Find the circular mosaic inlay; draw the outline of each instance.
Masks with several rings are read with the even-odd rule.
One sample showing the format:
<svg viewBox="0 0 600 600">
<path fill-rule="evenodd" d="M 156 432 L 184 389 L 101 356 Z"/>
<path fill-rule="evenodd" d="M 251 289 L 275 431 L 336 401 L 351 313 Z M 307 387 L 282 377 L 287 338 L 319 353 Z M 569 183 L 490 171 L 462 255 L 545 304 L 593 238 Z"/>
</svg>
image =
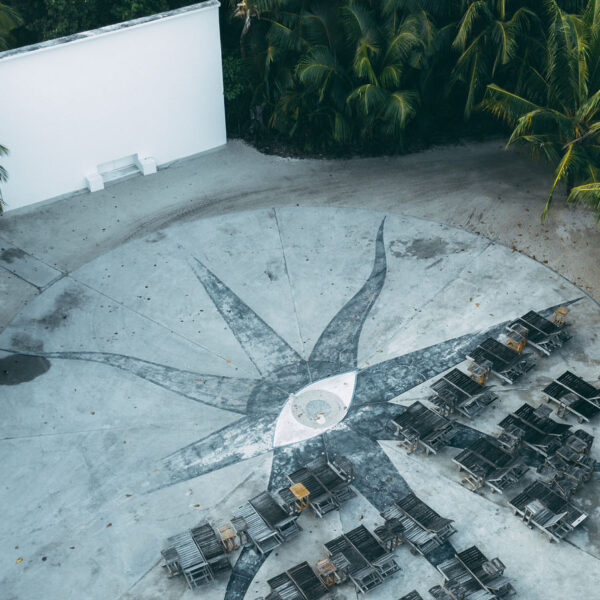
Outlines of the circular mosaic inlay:
<svg viewBox="0 0 600 600">
<path fill-rule="evenodd" d="M 305 426 L 317 429 L 322 429 L 330 427 L 340 421 L 343 417 L 346 411 L 346 407 L 340 397 L 332 392 L 324 390 L 310 390 L 292 396 L 292 414 L 297 421 Z"/>
</svg>

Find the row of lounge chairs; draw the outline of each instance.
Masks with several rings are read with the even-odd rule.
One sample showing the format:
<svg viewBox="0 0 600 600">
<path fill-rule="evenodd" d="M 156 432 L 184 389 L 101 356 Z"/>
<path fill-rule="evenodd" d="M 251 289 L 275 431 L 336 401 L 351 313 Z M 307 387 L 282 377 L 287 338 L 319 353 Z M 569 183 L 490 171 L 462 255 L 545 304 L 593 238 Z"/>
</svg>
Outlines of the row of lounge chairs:
<svg viewBox="0 0 600 600">
<path fill-rule="evenodd" d="M 467 354 L 467 358 L 476 366 L 473 373 L 485 377 L 487 372 L 491 372 L 501 379 L 503 383 L 513 383 L 534 367 L 536 363 L 531 354 L 523 351 L 526 346 L 531 346 L 541 354 L 547 356 L 565 344 L 571 338 L 564 325 L 564 319 L 568 311 L 564 306 L 556 310 L 552 322 L 535 311 L 531 311 L 507 325 L 504 342 L 489 337 Z"/>
<path fill-rule="evenodd" d="M 382 584 L 387 578 L 401 569 L 392 554 L 400 544 L 407 543 L 413 553 L 427 556 L 447 541 L 455 531 L 451 520 L 441 516 L 412 493 L 400 499 L 382 513 L 385 523 L 371 532 L 362 525 L 324 544 L 327 556 L 317 561 L 315 570 L 305 561 L 268 580 L 270 592 L 264 600 L 315 600 L 332 598 L 334 586 L 348 582 L 353 584 L 357 594 L 365 593 Z M 432 587 L 429 591 L 434 600 L 497 600 L 513 595 L 516 591 L 504 576 L 504 566 L 498 558 L 488 560 L 478 547 L 473 546 L 436 565 L 443 578 L 442 584 Z M 399 600 L 424 600 L 417 591 L 413 590 Z"/>
<path fill-rule="evenodd" d="M 528 525 L 538 527 L 552 540 L 559 540 L 585 520 L 588 516 L 570 501 L 572 495 L 582 484 L 589 481 L 597 465 L 589 455 L 594 438 L 582 429 L 573 430 L 570 425 L 558 422 L 549 417 L 549 409 L 544 405 L 536 408 L 524 403 L 519 409 L 505 417 L 499 424 L 500 432 L 497 438 L 482 437 L 451 459 L 465 475 L 460 483 L 474 492 L 485 486 L 500 494 L 518 484 L 530 469 L 525 463 L 523 451 L 534 452 L 542 461 L 536 470 L 541 479 L 533 482 L 508 503 L 512 508 Z M 422 445 L 426 452 L 435 452 L 454 435 L 451 422 L 419 403 L 415 403 L 394 421 L 400 443 L 411 451 Z"/>
<path fill-rule="evenodd" d="M 523 354 L 523 350 L 528 343 L 547 356 L 571 338 L 564 328 L 564 319 L 567 309 L 559 308 L 555 313 L 554 321 L 550 321 L 532 310 L 508 325 L 506 339 L 504 343 L 489 337 L 469 353 L 466 358 L 471 361 L 468 375 L 455 367 L 431 385 L 432 394 L 428 400 L 436 407 L 432 410 L 420 402 L 415 402 L 403 413 L 391 421 L 389 426 L 409 453 L 422 448 L 427 454 L 435 453 L 441 448 L 449 444 L 456 433 L 451 419 L 456 413 L 472 420 L 499 398 L 486 383 L 489 373 L 495 373 L 504 382 L 512 383 L 536 364 L 529 355 Z M 570 384 L 589 400 L 596 393 L 579 382 Z M 552 399 L 564 398 L 566 393 L 557 388 Z M 600 411 L 600 396 L 596 410 Z M 543 393 L 549 394 L 548 387 Z"/>
<path fill-rule="evenodd" d="M 590 479 L 597 463 L 588 455 L 594 438 L 584 431 L 556 421 L 550 417 L 551 409 L 544 404 L 536 408 L 525 403 L 518 409 L 499 422 L 500 433 L 495 438 L 482 437 L 451 459 L 464 474 L 461 483 L 474 492 L 485 486 L 499 493 L 518 485 L 530 471 L 528 455 L 538 456 L 535 479 L 510 501 L 510 506 L 529 526 L 540 528 L 552 541 L 561 539 L 586 519 L 588 515 L 571 503 L 571 497 L 579 487 Z M 488 338 L 466 357 L 473 361 L 469 376 L 455 368 L 431 385 L 433 395 L 428 399 L 434 406 L 433 410 L 420 402 L 415 402 L 389 424 L 401 445 L 410 453 L 420 449 L 433 454 L 450 443 L 457 434 L 451 415 L 457 413 L 472 419 L 497 398 L 485 384 L 489 373 L 495 373 L 505 382 L 511 383 L 532 367 L 533 361 L 522 354 L 527 343 L 544 355 L 549 355 L 571 338 L 563 327 L 566 309 L 558 309 L 553 322 L 532 311 L 508 325 L 505 343 Z M 558 404 L 558 416 L 575 415 L 580 422 L 587 421 L 600 411 L 600 390 L 568 370 L 543 389 L 547 402 Z"/>
<path fill-rule="evenodd" d="M 332 598 L 332 586 L 351 579 L 358 593 L 366 593 L 378 585 L 386 578 L 400 569 L 390 554 L 385 552 L 367 529 L 362 526 L 325 544 L 329 556 L 318 563 L 316 572 L 305 561 L 268 580 L 270 592 L 264 600 L 318 600 Z M 473 546 L 440 563 L 437 568 L 444 578 L 442 584 L 433 587 L 428 591 L 435 600 L 497 600 L 515 595 L 515 590 L 504 574 L 504 565 L 497 557 L 489 561 L 477 546 Z M 424 600 L 418 591 L 414 590 L 403 596 L 400 600 Z"/>
<path fill-rule="evenodd" d="M 504 418 L 499 424 L 501 432 L 496 439 L 481 439 L 453 459 L 460 469 L 469 473 L 462 483 L 474 490 L 486 485 L 495 491 L 502 492 L 518 483 L 530 469 L 524 464 L 521 450 L 532 452 L 542 461 L 536 470 L 539 477 L 508 502 L 514 513 L 530 526 L 539 528 L 550 540 L 559 541 L 587 518 L 587 514 L 571 502 L 571 497 L 580 486 L 590 480 L 597 464 L 589 455 L 594 437 L 581 429 L 573 430 L 571 426 L 551 419 L 546 405 L 536 408 L 524 403 L 518 410 Z"/>
<path fill-rule="evenodd" d="M 216 528 L 206 521 L 195 528 L 169 538 L 162 552 L 163 562 L 169 576 L 183 575 L 189 587 L 193 589 L 213 581 L 218 572 L 232 568 L 228 555 L 242 546 L 251 546 L 260 554 L 267 554 L 302 531 L 296 520 L 303 511 L 309 509 L 319 518 L 334 510 L 339 510 L 341 504 L 355 495 L 350 486 L 353 476 L 351 462 L 342 457 L 331 461 L 323 456 L 287 476 L 291 485 L 280 490 L 275 494 L 265 491 L 249 500 L 235 511 L 230 522 Z"/>
<path fill-rule="evenodd" d="M 523 404 L 518 410 L 504 418 L 499 424 L 501 432 L 496 438 L 482 437 L 451 459 L 465 475 L 460 483 L 474 492 L 485 486 L 496 492 L 501 493 L 518 484 L 530 469 L 524 462 L 523 450 L 535 452 L 542 461 L 536 470 L 541 479 L 534 481 L 510 501 L 511 508 L 530 525 L 538 527 L 553 540 L 559 540 L 584 521 L 587 515 L 570 501 L 572 494 L 583 484 L 589 481 L 595 469 L 596 463 L 589 455 L 594 438 L 582 429 L 575 430 L 569 425 L 555 421 L 549 417 L 547 407 L 543 405 L 537 409 L 528 404 Z M 421 404 L 418 411 L 412 411 L 413 416 L 428 410 L 432 421 L 435 414 Z M 430 451 L 430 439 L 425 435 L 424 443 Z M 402 437 L 401 444 L 407 446 L 406 437 Z M 415 447 L 413 438 L 410 448 Z M 428 423 L 428 419 L 423 419 L 422 423 Z M 438 426 L 438 434 L 443 428 Z"/>
<path fill-rule="evenodd" d="M 452 520 L 442 517 L 413 493 L 399 499 L 381 513 L 384 523 L 372 532 L 362 525 L 325 543 L 326 556 L 317 561 L 315 570 L 305 561 L 268 580 L 270 591 L 265 600 L 315 600 L 331 598 L 334 586 L 348 583 L 354 586 L 357 593 L 365 593 L 380 585 L 400 569 L 393 553 L 404 542 L 415 554 L 427 556 L 445 543 L 455 532 Z M 170 576 L 183 575 L 189 587 L 193 589 L 213 581 L 219 573 L 232 568 L 228 554 L 244 545 L 250 545 L 259 553 L 265 554 L 299 533 L 298 516 L 310 506 L 311 493 L 294 501 L 281 491 L 276 494 L 264 492 L 251 499 L 235 512 L 230 522 L 216 529 L 208 521 L 169 539 L 162 553 L 164 566 Z M 329 461 L 322 457 L 288 476 L 294 487 L 300 475 L 306 488 L 316 489 L 308 474 L 318 480 L 325 490 L 338 493 L 337 499 L 347 499 L 355 493 L 350 489 L 351 465 L 346 459 Z M 477 588 L 488 598 L 503 598 L 505 595 L 488 595 L 493 586 L 480 580 L 470 563 L 465 566 L 468 581 L 481 581 L 461 588 L 447 560 L 438 567 L 444 578 L 442 585 L 432 588 L 431 593 L 434 598 L 477 600 Z M 454 560 L 463 566 L 465 553 L 476 552 L 483 556 L 476 547 L 455 555 Z M 321 499 L 313 512 L 317 517 L 325 515 Z M 421 598 L 415 590 L 406 598 Z M 462 596 L 453 595 L 459 588 L 465 592 Z M 501 564 L 497 558 L 489 564 Z M 460 579 L 466 581 L 464 573 Z"/>
<path fill-rule="evenodd" d="M 378 538 L 362 525 L 324 544 L 327 556 L 317 561 L 316 571 L 305 561 L 268 580 L 270 592 L 264 600 L 318 600 L 322 598 L 332 598 L 332 587 L 347 582 L 353 584 L 357 593 L 365 593 L 382 584 L 386 578 L 401 570 L 391 552 L 387 550 Z"/>
</svg>

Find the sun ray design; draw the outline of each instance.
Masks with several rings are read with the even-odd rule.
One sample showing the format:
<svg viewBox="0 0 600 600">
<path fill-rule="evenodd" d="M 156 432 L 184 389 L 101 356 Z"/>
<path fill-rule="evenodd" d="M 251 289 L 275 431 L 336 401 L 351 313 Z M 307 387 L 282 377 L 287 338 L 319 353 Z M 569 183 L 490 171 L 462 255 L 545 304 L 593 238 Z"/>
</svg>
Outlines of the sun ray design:
<svg viewBox="0 0 600 600">
<path fill-rule="evenodd" d="M 98 362 L 121 370 L 192 400 L 239 415 L 237 420 L 166 457 L 164 463 L 167 480 L 161 488 L 192 479 L 259 455 L 273 453 L 268 489 L 274 492 L 287 485 L 287 475 L 321 454 L 349 456 L 354 464 L 354 487 L 379 511 L 412 491 L 381 447 L 378 441 L 394 439 L 386 425 L 406 408 L 390 401 L 462 361 L 466 353 L 488 336 L 496 337 L 505 327 L 505 322 L 359 369 L 357 362 L 358 345 L 364 324 L 385 283 L 387 270 L 383 219 L 377 233 L 372 271 L 364 285 L 339 311 L 324 329 L 306 361 L 253 310 L 206 266 L 196 258 L 190 260 L 191 269 L 257 370 L 258 378 L 234 378 L 188 371 L 124 355 L 98 352 L 21 352 L 14 348 L 7 352 L 47 358 Z M 300 396 L 307 390 L 331 387 L 335 381 L 345 377 L 352 381 L 353 393 L 338 416 L 301 441 L 290 438 L 274 445 L 277 426 L 292 393 Z M 225 595 L 226 600 L 242 600 L 268 555 L 257 555 L 252 549 L 244 548 L 233 568 Z M 452 445 L 461 449 L 486 434 L 458 423 Z M 454 554 L 453 547 L 447 542 L 427 558 L 434 565 Z M 547 315 L 555 306 L 544 311 Z"/>
<path fill-rule="evenodd" d="M 248 408 L 248 403 L 260 384 L 264 394 L 266 390 L 274 395 L 283 393 L 281 388 L 271 383 L 245 378 L 236 378 L 233 386 L 231 378 L 183 370 L 133 357 L 113 353 L 91 352 L 47 352 L 31 353 L 23 352 L 23 354 L 43 357 L 49 359 L 63 359 L 95 362 L 115 367 L 189 399 L 211 406 L 246 415 Z"/>
<path fill-rule="evenodd" d="M 324 435 L 328 453 L 333 456 L 338 455 L 351 456 L 354 472 L 353 486 L 380 512 L 393 501 L 405 497 L 411 490 L 375 439 L 368 435 L 356 431 L 344 422 Z"/>
<path fill-rule="evenodd" d="M 318 339 L 309 357 L 309 366 L 313 379 L 325 378 L 327 374 L 356 369 L 357 365 L 358 344 L 364 323 L 370 311 L 380 294 L 384 284 L 387 272 L 386 254 L 383 237 L 385 218 L 379 228 L 376 239 L 375 258 L 370 276 L 362 287 L 342 308 L 333 318 L 325 328 Z"/>
<path fill-rule="evenodd" d="M 228 287 L 205 266 L 196 258 L 190 263 L 194 272 L 221 315 L 252 362 L 263 378 L 276 377 L 278 382 L 282 382 L 282 376 L 287 379 L 293 373 L 296 377 L 294 384 L 296 389 L 308 381 L 308 371 L 305 363 L 298 353 Z"/>
<path fill-rule="evenodd" d="M 230 575 L 226 589 L 224 600 L 240 600 L 244 598 L 254 578 L 270 554 L 270 551 L 264 554 L 259 555 L 253 548 L 248 547 L 244 547 L 238 557 Z"/>
<path fill-rule="evenodd" d="M 169 480 L 169 485 L 194 478 L 244 460 L 269 452 L 272 448 L 274 423 L 271 415 L 251 418 L 244 417 L 204 438 L 181 449 L 164 459 L 164 464 Z"/>
</svg>

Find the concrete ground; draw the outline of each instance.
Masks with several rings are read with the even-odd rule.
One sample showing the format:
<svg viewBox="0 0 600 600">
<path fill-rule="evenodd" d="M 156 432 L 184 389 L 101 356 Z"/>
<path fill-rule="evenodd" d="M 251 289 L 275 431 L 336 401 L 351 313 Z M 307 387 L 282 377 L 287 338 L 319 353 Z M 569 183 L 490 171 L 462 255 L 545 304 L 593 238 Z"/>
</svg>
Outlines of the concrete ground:
<svg viewBox="0 0 600 600">
<path fill-rule="evenodd" d="M 545 166 L 504 150 L 501 141 L 433 149 L 423 153 L 400 157 L 330 161 L 289 159 L 263 155 L 240 141 L 231 141 L 224 149 L 173 165 L 151 177 L 130 179 L 93 195 L 87 193 L 7 213 L 0 220 L 0 246 L 9 249 L 8 257 L 0 260 L 0 265 L 11 271 L 10 258 L 16 247 L 65 274 L 132 238 L 144 235 L 174 221 L 270 206 L 346 206 L 393 212 L 426 218 L 477 233 L 542 262 L 600 300 L 600 227 L 595 225 L 593 215 L 583 208 L 569 207 L 557 200 L 548 221 L 541 223 L 540 216 L 550 184 L 550 174 Z M 23 304 L 37 294 L 39 281 L 23 281 L 5 274 L 0 281 L 0 326 L 8 322 Z"/>
<path fill-rule="evenodd" d="M 370 529 L 380 522 L 378 511 L 410 489 L 457 526 L 453 542 L 458 551 L 476 543 L 490 558 L 500 556 L 518 593 L 529 600 L 557 600 L 578 595 L 587 598 L 600 583 L 599 476 L 577 495 L 589 519 L 568 541 L 554 546 L 513 517 L 506 503 L 516 492 L 474 494 L 463 488 L 450 460 L 469 436 L 495 433 L 497 422 L 524 402 L 541 405 L 541 388 L 568 368 L 597 386 L 600 372 L 600 326 L 598 261 L 599 235 L 588 212 L 559 207 L 544 225 L 538 221 L 548 180 L 544 170 L 501 151 L 499 142 L 440 149 L 402 158 L 341 161 L 303 161 L 263 156 L 237 141 L 223 150 L 175 165 L 151 177 L 130 179 L 95 195 L 84 194 L 4 215 L 0 223 L 0 393 L 5 416 L 0 427 L 0 505 L 7 509 L 0 550 L 0 588 L 8 599 L 52 598 L 194 598 L 181 580 L 168 580 L 157 563 L 164 539 L 208 517 L 214 524 L 227 520 L 239 505 L 267 488 L 274 492 L 285 485 L 285 475 L 323 451 L 330 456 L 346 455 L 355 465 L 356 498 L 321 521 L 303 513 L 303 533 L 262 561 L 243 551 L 232 574 L 199 592 L 202 598 L 260 598 L 268 592 L 266 580 L 303 559 L 315 563 L 325 541 L 364 522 Z M 487 334 L 497 337 L 506 321 L 533 309 L 540 311 L 572 301 L 569 317 L 573 340 L 550 357 L 537 356 L 537 367 L 512 387 L 490 380 L 500 399 L 479 420 L 461 424 L 463 435 L 436 456 L 408 455 L 389 437 L 386 422 L 416 400 L 428 401 L 432 379 L 456 365 L 465 370 L 464 353 Z M 442 578 L 425 559 L 400 548 L 396 555 L 403 572 L 369 596 L 375 600 L 397 598 L 416 587 L 423 595 Z M 351 586 L 343 586 L 337 598 L 356 598 Z M 600 433 L 597 419 L 582 427 L 596 436 Z"/>
</svg>

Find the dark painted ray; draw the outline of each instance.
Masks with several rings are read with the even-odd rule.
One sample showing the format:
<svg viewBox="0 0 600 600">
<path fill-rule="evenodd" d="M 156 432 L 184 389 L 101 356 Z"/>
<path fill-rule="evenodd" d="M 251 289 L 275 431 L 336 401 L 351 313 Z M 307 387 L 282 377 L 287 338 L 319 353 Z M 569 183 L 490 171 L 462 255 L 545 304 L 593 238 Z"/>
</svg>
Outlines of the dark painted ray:
<svg viewBox="0 0 600 600">
<path fill-rule="evenodd" d="M 290 485 L 287 475 L 292 473 L 321 455 L 325 454 L 325 447 L 323 441 L 322 434 L 318 436 L 298 443 L 286 446 L 274 448 L 270 479 L 268 489 L 274 492 Z"/>
<path fill-rule="evenodd" d="M 255 576 L 270 554 L 270 552 L 260 555 L 252 548 L 244 547 L 239 555 L 230 575 L 225 594 L 224 600 L 243 600 Z"/>
<path fill-rule="evenodd" d="M 469 334 L 453 339 L 373 365 L 358 372 L 354 397 L 350 410 L 355 409 L 364 404 L 369 404 L 377 402 L 386 402 L 437 375 L 464 360 L 465 353 L 487 337 L 490 333 Z"/>
<path fill-rule="evenodd" d="M 170 485 L 206 474 L 271 451 L 275 422 L 271 415 L 259 417 L 244 417 L 194 443 L 190 444 L 167 457 L 163 460 L 167 474 L 168 482 L 165 486 Z"/>
<path fill-rule="evenodd" d="M 255 394 L 248 400 L 248 414 L 255 413 L 275 412 L 278 413 L 287 399 L 290 393 L 295 392 L 310 383 L 309 375 L 306 363 L 302 362 L 285 366 L 278 370 L 276 375 L 263 378 L 265 386 L 265 394 Z M 270 396 L 270 391 L 274 386 L 285 391 L 285 394 L 281 394 L 276 398 Z"/>
<path fill-rule="evenodd" d="M 273 460 L 268 488 L 271 492 L 275 492 L 284 487 L 288 487 L 290 483 L 286 476 L 326 452 L 322 437 L 320 435 L 314 438 L 288 446 L 275 448 L 273 452 Z M 230 576 L 225 595 L 225 600 L 242 600 L 247 592 L 248 588 L 269 554 L 260 557 L 253 549 L 244 548 L 237 560 Z"/>
<path fill-rule="evenodd" d="M 369 366 L 359 371 L 351 409 L 367 403 L 387 401 L 432 378 L 464 360 L 467 353 L 488 337 L 496 338 L 505 331 L 506 327 L 514 318 L 492 326 L 483 331 L 467 334 Z M 546 309 L 542 312 L 549 315 L 559 306 L 567 306 L 580 300 L 576 299 Z"/>
<path fill-rule="evenodd" d="M 328 456 L 344 456 L 352 461 L 354 468 L 354 476 L 353 485 L 380 513 L 393 502 L 406 496 L 411 490 L 406 482 L 377 442 L 347 426 L 343 423 L 323 434 Z"/>
<path fill-rule="evenodd" d="M 27 355 L 52 359 L 80 360 L 105 364 L 120 369 L 187 398 L 218 408 L 245 415 L 247 401 L 255 392 L 257 386 L 261 386 L 261 393 L 263 398 L 286 398 L 285 393 L 275 385 L 248 378 L 232 378 L 186 371 L 124 355 L 98 352 L 40 352 Z"/>
<path fill-rule="evenodd" d="M 354 467 L 354 475 L 353 486 L 381 513 L 395 501 L 404 497 L 412 491 L 404 479 L 381 448 L 378 443 L 349 428 L 345 429 L 340 428 L 328 431 L 324 434 L 327 450 L 330 455 L 345 455 L 352 460 Z M 447 558 L 454 557 L 455 550 L 449 541 L 424 557 L 435 566 Z"/>
<path fill-rule="evenodd" d="M 371 274 L 363 286 L 344 306 L 329 323 L 320 336 L 315 345 L 309 358 L 309 365 L 313 381 L 325 377 L 328 373 L 356 369 L 359 338 L 365 321 L 373 305 L 377 299 L 384 285 L 387 270 L 385 249 L 383 235 L 385 218 L 379 228 L 376 239 L 375 250 L 375 257 Z"/>
<path fill-rule="evenodd" d="M 290 365 L 302 364 L 307 374 L 305 363 L 298 353 L 294 350 L 260 317 L 214 274 L 197 259 L 193 259 L 190 263 L 194 272 L 221 315 L 252 362 L 263 377 L 276 375 L 278 371 Z"/>
<path fill-rule="evenodd" d="M 351 427 L 354 431 L 375 441 L 380 440 L 392 440 L 396 439 L 388 425 L 391 420 L 405 411 L 407 407 L 387 402 L 381 402 L 368 405 L 364 405 L 348 413 L 344 421 L 345 424 Z"/>
</svg>

